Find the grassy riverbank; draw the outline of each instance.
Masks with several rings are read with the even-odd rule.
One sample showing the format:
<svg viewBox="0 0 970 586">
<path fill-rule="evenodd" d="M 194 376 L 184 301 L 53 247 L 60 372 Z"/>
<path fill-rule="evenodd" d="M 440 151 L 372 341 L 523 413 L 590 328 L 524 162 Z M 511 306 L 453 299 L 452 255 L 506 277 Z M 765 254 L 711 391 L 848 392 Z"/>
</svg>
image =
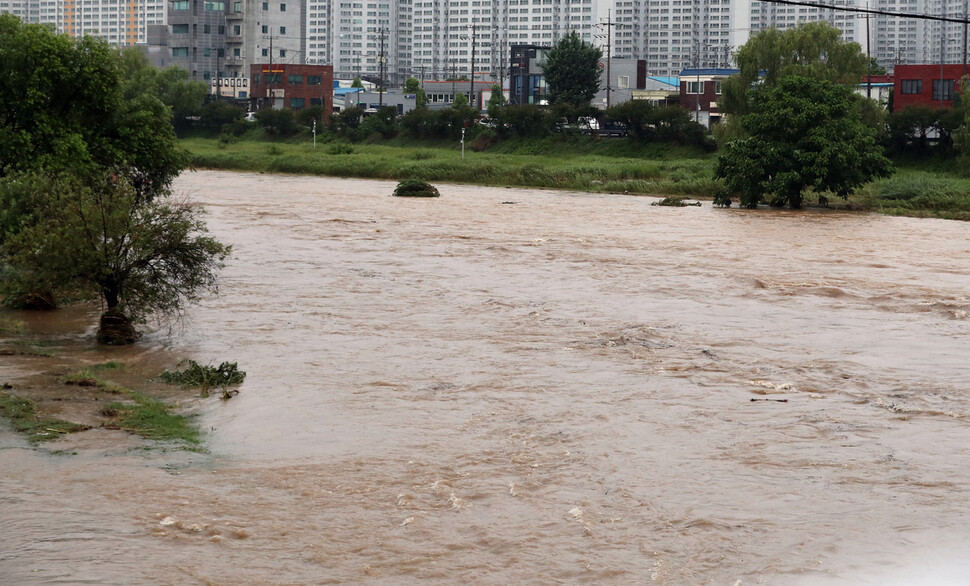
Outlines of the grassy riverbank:
<svg viewBox="0 0 970 586">
<path fill-rule="evenodd" d="M 366 145 L 319 140 L 315 148 L 310 140 L 278 142 L 247 140 L 225 143 L 209 138 L 185 138 L 181 144 L 192 154 L 192 166 L 200 168 L 398 180 L 411 177 L 436 182 L 559 189 L 658 196 L 681 196 L 710 200 L 720 183 L 712 177 L 717 155 L 659 143 L 642 144 L 623 139 L 598 139 L 586 136 L 553 136 L 540 139 L 510 140 L 492 144 L 466 142 L 463 157 L 460 143 L 396 139 Z M 895 175 L 862 187 L 846 201 L 829 197 L 829 206 L 897 215 L 970 220 L 970 179 L 959 177 L 951 163 L 943 161 L 900 160 Z M 817 200 L 809 194 L 805 205 L 811 205 Z"/>
<path fill-rule="evenodd" d="M 567 189 L 571 190 L 656 195 L 681 195 L 704 198 L 712 197 L 717 184 L 713 179 L 714 158 L 707 154 L 665 145 L 621 145 L 619 141 L 598 141 L 581 136 L 563 139 L 559 137 L 502 143 L 478 152 L 467 143 L 463 158 L 460 144 L 395 140 L 380 144 L 318 143 L 315 149 L 311 143 L 264 142 L 242 141 L 226 144 L 210 139 L 183 139 L 182 144 L 192 155 L 192 165 L 201 168 L 399 180 L 411 177 L 431 181 L 507 186 Z"/>
</svg>

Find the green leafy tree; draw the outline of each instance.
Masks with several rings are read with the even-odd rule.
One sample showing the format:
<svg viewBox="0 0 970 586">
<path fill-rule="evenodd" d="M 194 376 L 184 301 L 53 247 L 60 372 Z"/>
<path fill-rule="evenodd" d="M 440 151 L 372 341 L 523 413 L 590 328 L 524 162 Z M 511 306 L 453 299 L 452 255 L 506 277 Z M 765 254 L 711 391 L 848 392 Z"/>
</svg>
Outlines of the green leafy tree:
<svg viewBox="0 0 970 586">
<path fill-rule="evenodd" d="M 201 113 L 201 121 L 203 125 L 213 128 L 220 128 L 225 125 L 242 119 L 245 113 L 242 108 L 226 101 L 220 100 L 215 100 L 203 106 Z"/>
<path fill-rule="evenodd" d="M 280 136 L 289 136 L 296 133 L 299 129 L 293 110 L 288 108 L 279 109 L 269 108 L 265 108 L 256 112 L 255 117 L 258 124 L 268 133 Z"/>
<path fill-rule="evenodd" d="M 188 203 L 165 196 L 145 202 L 123 177 L 108 175 L 95 182 L 66 175 L 31 174 L 9 177 L 3 180 L 0 193 L 20 192 L 16 199 L 30 202 L 32 208 L 19 230 L 7 236 L 3 248 L 3 259 L 12 272 L 2 283 L 4 294 L 11 295 L 45 289 L 55 291 L 67 288 L 89 290 L 100 297 L 105 307 L 98 335 L 99 342 L 109 344 L 132 343 L 137 337 L 132 323 L 151 315 L 180 316 L 188 302 L 197 300 L 201 293 L 215 288 L 216 275 L 231 250 L 209 236 L 199 210 Z"/>
<path fill-rule="evenodd" d="M 722 179 L 728 192 L 740 194 L 741 207 L 754 207 L 765 200 L 772 206 L 800 207 L 805 189 L 812 189 L 824 199 L 824 193 L 831 192 L 843 198 L 855 187 L 892 173 L 892 164 L 883 155 L 873 136 L 873 131 L 864 125 L 849 88 L 824 80 L 795 76 L 780 78 L 774 85 L 758 86 L 750 95 L 751 112 L 743 116 L 740 123 L 748 136 L 727 144 L 718 160 L 715 172 L 716 177 Z M 730 205 L 729 194 L 721 193 L 716 200 L 719 205 Z"/>
<path fill-rule="evenodd" d="M 867 74 L 871 76 L 882 75 L 886 75 L 887 71 L 884 66 L 879 65 L 878 60 L 874 57 L 870 57 L 868 70 Z"/>
<path fill-rule="evenodd" d="M 428 104 L 428 100 L 427 95 L 421 86 L 421 82 L 417 78 L 409 77 L 405 83 L 404 89 L 405 93 L 416 95 L 416 102 L 415 104 L 416 108 L 427 108 Z"/>
<path fill-rule="evenodd" d="M 496 118 L 498 111 L 504 104 L 504 96 L 502 88 L 499 84 L 493 84 L 487 104 L 486 110 L 489 117 Z"/>
<path fill-rule="evenodd" d="M 454 97 L 453 102 L 451 108 L 461 108 L 468 107 L 469 103 L 468 99 L 464 93 L 458 92 Z"/>
<path fill-rule="evenodd" d="M 506 132 L 516 136 L 525 137 L 541 137 L 549 135 L 554 124 L 552 116 L 548 111 L 533 104 L 511 105 L 502 108 L 499 118 L 499 126 L 502 132 Z"/>
<path fill-rule="evenodd" d="M 0 86 L 0 176 L 19 171 L 69 172 L 95 177 L 107 169 L 126 176 L 141 196 L 147 199 L 165 191 L 187 162 L 187 156 L 179 147 L 171 122 L 171 110 L 155 94 L 158 86 L 142 86 L 124 76 L 138 68 L 131 54 L 119 55 L 102 40 L 87 36 L 78 39 L 56 34 L 47 26 L 26 24 L 10 14 L 0 14 L 0 69 L 10 83 Z"/>
<path fill-rule="evenodd" d="M 914 105 L 888 115 L 887 122 L 891 148 L 894 152 L 901 153 L 910 152 L 923 153 L 929 149 L 929 135 L 939 124 L 939 113 L 936 109 L 923 105 Z"/>
<path fill-rule="evenodd" d="M 351 85 L 352 88 L 364 88 L 363 84 L 359 77 L 355 77 Z"/>
<path fill-rule="evenodd" d="M 572 31 L 560 39 L 547 54 L 542 69 L 548 87 L 549 87 L 550 104 L 567 103 L 577 106 L 588 105 L 599 88 L 600 82 L 600 70 L 599 63 L 603 53 L 600 49 L 582 40 L 576 31 Z"/>
<path fill-rule="evenodd" d="M 736 52 L 735 59 L 739 72 L 723 82 L 719 109 L 728 114 L 745 114 L 750 107 L 748 90 L 758 81 L 764 86 L 772 86 L 783 78 L 794 75 L 848 84 L 856 84 L 869 69 L 870 60 L 862 51 L 859 44 L 842 40 L 838 29 L 824 22 L 811 22 L 783 31 L 773 28 L 767 29 L 753 36 Z"/>
<path fill-rule="evenodd" d="M 384 106 L 377 111 L 365 117 L 360 126 L 360 133 L 365 138 L 376 134 L 383 138 L 390 138 L 396 135 L 399 129 L 397 121 L 397 111 L 396 107 L 390 106 Z"/>
<path fill-rule="evenodd" d="M 46 26 L 24 24 L 11 13 L 0 14 L 0 71 L 4 72 L 5 83 L 0 84 L 0 176 L 16 171 L 72 168 L 89 170 L 98 165 L 90 145 L 101 140 L 100 130 L 106 122 L 111 120 L 120 102 L 120 74 L 117 62 L 111 59 L 111 51 L 106 43 L 89 36 L 71 39 L 65 35 L 56 35 Z"/>
</svg>

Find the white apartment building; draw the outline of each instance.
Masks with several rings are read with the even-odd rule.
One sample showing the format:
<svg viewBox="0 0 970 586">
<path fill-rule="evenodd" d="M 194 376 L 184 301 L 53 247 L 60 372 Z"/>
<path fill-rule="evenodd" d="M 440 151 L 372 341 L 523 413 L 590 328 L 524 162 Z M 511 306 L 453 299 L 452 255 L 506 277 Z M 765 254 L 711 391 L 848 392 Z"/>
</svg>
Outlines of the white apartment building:
<svg viewBox="0 0 970 586">
<path fill-rule="evenodd" d="M 117 46 L 129 46 L 147 43 L 149 25 L 165 25 L 167 5 L 166 0 L 151 0 L 136 3 L 124 0 L 0 0 L 0 12 L 10 12 L 18 16 L 25 22 L 31 23 L 54 24 L 57 31 L 74 37 L 92 35 L 104 38 L 110 43 Z"/>
<path fill-rule="evenodd" d="M 189 70 L 195 78 L 245 75 L 252 63 L 304 63 L 333 65 L 336 78 L 363 77 L 376 80 L 382 71 L 389 85 L 399 85 L 409 76 L 432 80 L 473 75 L 479 81 L 502 81 L 509 72 L 509 50 L 512 45 L 551 46 L 567 32 L 576 30 L 583 39 L 602 48 L 605 56 L 646 60 L 648 75 L 676 75 L 685 67 L 732 67 L 734 51 L 753 34 L 770 27 L 784 30 L 804 22 L 827 21 L 841 30 L 845 39 L 857 42 L 889 70 L 896 63 L 936 63 L 957 63 L 963 61 L 963 25 L 914 18 L 859 14 L 830 8 L 786 5 L 758 0 L 288 0 L 145 0 L 0 0 L 0 12 L 13 12 L 28 22 L 54 23 L 59 31 L 73 36 L 98 35 L 117 45 L 147 45 L 156 65 L 177 64 Z M 968 0 L 868 0 L 870 8 L 886 11 L 964 17 Z M 828 5 L 865 8 L 865 0 L 824 0 Z"/>
</svg>

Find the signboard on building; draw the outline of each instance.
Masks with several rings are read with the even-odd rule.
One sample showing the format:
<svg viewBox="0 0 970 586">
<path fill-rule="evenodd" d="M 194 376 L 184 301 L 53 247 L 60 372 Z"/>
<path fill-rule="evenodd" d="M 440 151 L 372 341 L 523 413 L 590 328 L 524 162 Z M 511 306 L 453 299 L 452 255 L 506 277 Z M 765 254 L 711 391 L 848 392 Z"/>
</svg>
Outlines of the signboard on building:
<svg viewBox="0 0 970 586">
<path fill-rule="evenodd" d="M 213 79 L 211 84 L 210 93 L 218 95 L 220 97 L 242 99 L 249 98 L 249 78 L 240 77 L 238 78 L 225 78 Z"/>
</svg>

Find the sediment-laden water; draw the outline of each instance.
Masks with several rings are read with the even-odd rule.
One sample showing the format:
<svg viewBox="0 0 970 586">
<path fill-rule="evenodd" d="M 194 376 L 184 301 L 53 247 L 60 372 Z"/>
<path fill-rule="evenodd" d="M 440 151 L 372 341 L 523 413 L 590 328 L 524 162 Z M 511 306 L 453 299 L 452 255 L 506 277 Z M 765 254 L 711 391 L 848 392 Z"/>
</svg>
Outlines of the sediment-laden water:
<svg viewBox="0 0 970 586">
<path fill-rule="evenodd" d="M 970 242 L 966 223 L 841 213 L 652 207 L 652 198 L 440 185 L 441 199 L 392 199 L 390 182 L 197 171 L 180 177 L 176 189 L 206 206 L 211 232 L 235 248 L 217 296 L 194 308 L 184 328 L 154 332 L 135 348 L 93 349 L 93 309 L 25 317 L 38 332 L 70 344 L 57 358 L 3 357 L 0 378 L 11 380 L 60 365 L 117 359 L 131 365 L 130 379 L 146 378 L 186 357 L 203 362 L 237 361 L 248 376 L 238 398 L 197 402 L 210 454 L 142 450 L 118 432 L 92 430 L 60 443 L 72 456 L 32 448 L 5 427 L 0 436 L 0 583 L 353 583 L 870 584 L 959 584 L 970 575 L 970 318 Z"/>
</svg>

